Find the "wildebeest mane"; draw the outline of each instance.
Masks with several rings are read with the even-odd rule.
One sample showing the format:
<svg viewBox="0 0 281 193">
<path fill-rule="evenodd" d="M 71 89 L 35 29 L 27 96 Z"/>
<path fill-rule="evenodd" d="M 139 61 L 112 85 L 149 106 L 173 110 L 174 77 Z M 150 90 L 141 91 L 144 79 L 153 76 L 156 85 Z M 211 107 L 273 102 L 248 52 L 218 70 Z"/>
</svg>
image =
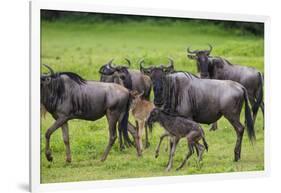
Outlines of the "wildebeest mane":
<svg viewBox="0 0 281 193">
<path fill-rule="evenodd" d="M 175 71 L 170 74 L 178 73 L 181 73 L 186 74 L 184 75 L 188 77 L 186 78 L 192 79 L 197 78 L 201 78 L 196 75 L 190 72 L 180 71 Z"/>
<path fill-rule="evenodd" d="M 183 98 L 187 98 L 183 96 L 184 94 L 182 89 L 180 80 L 175 77 L 170 76 L 166 76 L 164 85 L 164 106 L 163 111 L 170 114 L 178 115 L 177 113 L 177 109 L 178 105 L 180 105 Z M 191 106 L 194 111 L 193 113 L 196 115 L 196 98 L 194 90 L 191 86 L 187 91 L 188 96 L 189 100 Z M 183 73 L 186 77 L 187 79 L 191 80 L 199 78 L 195 75 L 191 73 L 187 72 L 178 71 L 171 74 L 178 73 Z"/>
<path fill-rule="evenodd" d="M 82 77 L 75 73 L 71 72 L 62 72 L 58 73 L 59 77 L 61 75 L 66 75 L 72 80 L 78 84 L 81 85 L 81 84 L 85 84 L 86 82 L 86 80 L 82 78 Z"/>
</svg>

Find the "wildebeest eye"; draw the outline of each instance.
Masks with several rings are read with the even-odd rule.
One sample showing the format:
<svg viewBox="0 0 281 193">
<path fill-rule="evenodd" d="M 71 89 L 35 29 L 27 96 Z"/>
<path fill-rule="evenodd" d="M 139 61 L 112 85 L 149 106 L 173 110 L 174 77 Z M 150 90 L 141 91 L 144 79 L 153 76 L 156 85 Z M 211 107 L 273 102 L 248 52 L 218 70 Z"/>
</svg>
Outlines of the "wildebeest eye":
<svg viewBox="0 0 281 193">
<path fill-rule="evenodd" d="M 42 83 L 47 84 L 49 84 L 51 81 L 51 77 L 44 77 L 42 78 L 41 79 Z"/>
</svg>

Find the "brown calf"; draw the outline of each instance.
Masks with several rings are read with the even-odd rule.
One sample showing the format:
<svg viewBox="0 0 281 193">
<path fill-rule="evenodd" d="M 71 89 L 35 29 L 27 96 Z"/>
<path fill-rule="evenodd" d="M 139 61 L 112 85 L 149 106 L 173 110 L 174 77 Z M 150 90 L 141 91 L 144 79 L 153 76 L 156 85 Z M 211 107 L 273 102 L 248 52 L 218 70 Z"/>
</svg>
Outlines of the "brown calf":
<svg viewBox="0 0 281 193">
<path fill-rule="evenodd" d="M 136 92 L 138 91 L 131 91 L 130 93 L 132 98 L 131 109 L 132 114 L 136 122 L 137 136 L 138 145 L 140 146 L 140 150 L 143 150 L 142 140 L 142 136 L 144 128 L 145 128 L 145 136 L 146 142 L 145 146 L 146 148 L 149 147 L 148 135 L 148 131 L 146 126 L 145 125 L 146 120 L 149 115 L 149 114 L 155 107 L 153 103 L 142 98 L 143 92 L 141 93 Z"/>
</svg>

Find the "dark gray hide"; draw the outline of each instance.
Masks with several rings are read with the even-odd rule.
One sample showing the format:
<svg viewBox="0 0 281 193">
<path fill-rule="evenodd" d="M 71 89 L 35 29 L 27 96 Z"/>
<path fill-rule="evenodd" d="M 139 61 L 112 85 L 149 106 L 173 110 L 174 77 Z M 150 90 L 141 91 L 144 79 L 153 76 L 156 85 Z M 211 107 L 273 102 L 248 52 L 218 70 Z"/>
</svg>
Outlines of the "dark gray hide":
<svg viewBox="0 0 281 193">
<path fill-rule="evenodd" d="M 118 129 L 122 130 L 125 140 L 128 139 L 127 127 L 120 123 L 123 121 L 125 113 L 129 110 L 129 93 L 127 89 L 119 85 L 111 83 L 104 83 L 93 81 L 86 81 L 77 74 L 70 72 L 64 72 L 56 73 L 49 67 L 45 65 L 50 71 L 50 75 L 41 75 L 41 102 L 49 113 L 51 114 L 56 121 L 47 131 L 45 135 L 46 139 L 46 149 L 45 153 L 48 160 L 52 161 L 51 151 L 49 145 L 51 134 L 60 127 L 62 127 L 64 140 L 66 147 L 67 161 L 70 162 L 71 160 L 68 133 L 68 126 L 67 122 L 72 119 L 78 119 L 94 121 L 101 118 L 106 115 L 109 127 L 109 141 L 105 151 L 102 157 L 102 161 L 105 160 L 116 139 L 116 126 L 118 122 Z M 122 146 L 122 137 L 119 136 L 120 140 L 120 146 Z"/>
<path fill-rule="evenodd" d="M 262 74 L 253 67 L 249 67 L 233 64 L 232 64 L 227 60 L 220 57 L 210 57 L 210 53 L 212 49 L 208 50 L 198 50 L 192 51 L 188 48 L 188 57 L 197 61 L 198 72 L 200 72 L 201 78 L 206 78 L 224 80 L 231 80 L 239 83 L 243 85 L 247 90 L 250 102 L 252 107 L 253 117 L 254 123 L 255 123 L 257 112 L 260 106 L 263 114 L 264 113 L 263 92 L 263 79 Z"/>
<path fill-rule="evenodd" d="M 245 118 L 248 135 L 252 142 L 255 138 L 255 134 L 251 112 L 248 103 L 248 95 L 246 89 L 241 84 L 228 80 L 223 81 L 221 80 L 213 80 L 201 79 L 189 73 L 183 72 L 177 72 L 167 75 L 160 69 L 151 69 L 150 76 L 153 82 L 154 98 L 155 105 L 162 108 L 166 111 L 172 114 L 175 114 L 189 118 L 199 123 L 210 124 L 217 121 L 223 115 L 233 126 L 237 135 L 236 145 L 234 151 L 234 160 L 236 161 L 240 160 L 242 137 L 243 139 L 244 127 L 240 121 L 240 116 L 243 104 L 245 101 Z"/>
</svg>

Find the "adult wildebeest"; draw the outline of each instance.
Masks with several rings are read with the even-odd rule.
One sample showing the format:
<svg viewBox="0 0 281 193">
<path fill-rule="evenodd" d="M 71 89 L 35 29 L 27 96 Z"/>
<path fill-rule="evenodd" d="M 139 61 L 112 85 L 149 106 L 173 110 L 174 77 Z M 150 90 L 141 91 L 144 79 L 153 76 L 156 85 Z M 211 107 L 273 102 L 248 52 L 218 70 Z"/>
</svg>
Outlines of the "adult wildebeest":
<svg viewBox="0 0 281 193">
<path fill-rule="evenodd" d="M 149 76 L 143 74 L 139 71 L 137 70 L 127 69 L 130 67 L 131 63 L 130 59 L 125 58 L 126 62 L 127 61 L 128 65 L 121 65 L 113 66 L 112 61 L 113 63 L 113 59 L 108 62 L 108 63 L 104 65 L 99 69 L 99 73 L 101 74 L 100 81 L 103 82 L 113 82 L 122 85 L 128 89 L 129 90 L 135 90 L 139 92 L 139 93 L 143 93 L 142 98 L 148 100 L 149 100 L 151 91 L 152 83 L 149 77 Z M 133 130 L 134 126 L 129 122 L 129 123 L 128 127 L 131 132 Z M 148 138 L 146 138 L 146 148 L 147 146 L 148 148 L 149 144 Z M 145 135 L 148 136 L 147 130 L 145 130 Z M 129 116 L 128 112 L 125 116 Z M 141 137 L 139 136 L 134 136 L 137 137 Z"/>
<path fill-rule="evenodd" d="M 235 81 L 243 85 L 247 90 L 250 102 L 252 107 L 253 117 L 253 122 L 255 123 L 256 118 L 259 107 L 261 107 L 262 113 L 264 113 L 263 92 L 263 81 L 262 74 L 253 67 L 248 67 L 230 63 L 229 61 L 220 57 L 211 57 L 210 54 L 213 46 L 209 45 L 210 49 L 206 50 L 190 50 L 190 48 L 187 49 L 188 57 L 197 61 L 197 68 L 200 73 L 201 78 L 206 78 L 224 80 L 230 80 Z M 216 129 L 216 123 L 212 129 Z"/>
<path fill-rule="evenodd" d="M 71 157 L 69 141 L 68 126 L 68 121 L 72 119 L 78 119 L 94 121 L 101 118 L 106 115 L 109 127 L 109 141 L 101 160 L 104 161 L 106 158 L 117 137 L 116 132 L 116 126 L 118 122 L 118 130 L 122 131 L 125 142 L 129 140 L 127 129 L 128 118 L 124 116 L 129 109 L 130 96 L 128 90 L 121 86 L 113 83 L 103 83 L 95 81 L 89 81 L 85 80 L 75 73 L 69 72 L 59 72 L 55 73 L 49 66 L 45 65 L 49 70 L 50 74 L 45 74 L 41 75 L 41 81 L 40 85 L 41 89 L 41 103 L 44 107 L 53 117 L 56 120 L 52 126 L 45 132 L 46 144 L 45 154 L 48 161 L 52 161 L 52 157 L 50 147 L 50 138 L 53 132 L 57 130 L 60 126 L 62 128 L 63 138 L 66 148 L 66 161 L 71 163 Z M 122 141 L 122 137 L 119 132 L 120 148 L 123 144 Z"/>
<path fill-rule="evenodd" d="M 131 64 L 130 60 L 126 58 L 125 59 L 128 64 L 127 66 L 123 65 L 113 66 L 112 64 L 113 60 L 111 60 L 100 68 L 99 73 L 101 74 L 100 81 L 103 82 L 115 82 L 115 83 L 123 85 L 125 87 L 130 90 L 135 90 L 139 92 L 140 93 L 144 92 L 143 97 L 144 99 L 149 100 L 152 84 L 151 80 L 150 80 L 149 76 L 143 74 L 139 71 L 138 70 L 128 69 L 128 68 Z"/>
<path fill-rule="evenodd" d="M 165 112 L 158 108 L 156 108 L 151 111 L 146 123 L 151 129 L 154 122 L 159 122 L 161 126 L 165 129 L 166 133 L 170 136 L 170 138 L 172 145 L 170 149 L 170 153 L 169 160 L 166 170 L 168 171 L 172 168 L 173 162 L 173 157 L 176 150 L 176 147 L 180 139 L 184 137 L 187 139 L 189 151 L 181 165 L 176 169 L 178 170 L 184 166 L 186 162 L 189 158 L 194 152 L 194 146 L 199 157 L 198 158 L 200 162 L 202 160 L 202 156 L 204 149 L 208 150 L 208 145 L 205 139 L 205 135 L 201 125 L 189 119 L 179 116 L 175 116 Z M 157 148 L 155 157 L 158 157 L 159 151 L 160 146 L 163 139 L 162 135 L 159 143 Z M 202 139 L 204 146 L 198 142 Z"/>
<path fill-rule="evenodd" d="M 230 80 L 219 80 L 201 79 L 190 73 L 184 72 L 165 73 L 162 67 L 145 68 L 140 66 L 143 72 L 148 74 L 151 78 L 153 83 L 154 96 L 154 104 L 173 114 L 176 114 L 193 120 L 199 123 L 210 124 L 215 122 L 223 116 L 231 123 L 235 130 L 237 135 L 236 145 L 234 151 L 234 160 L 237 161 L 240 159 L 242 139 L 243 138 L 244 128 L 240 121 L 240 115 L 244 101 L 245 103 L 245 119 L 248 136 L 252 142 L 255 138 L 255 134 L 251 111 L 248 102 L 248 95 L 245 87 L 238 83 Z M 165 71 L 170 71 L 170 69 Z"/>
</svg>

